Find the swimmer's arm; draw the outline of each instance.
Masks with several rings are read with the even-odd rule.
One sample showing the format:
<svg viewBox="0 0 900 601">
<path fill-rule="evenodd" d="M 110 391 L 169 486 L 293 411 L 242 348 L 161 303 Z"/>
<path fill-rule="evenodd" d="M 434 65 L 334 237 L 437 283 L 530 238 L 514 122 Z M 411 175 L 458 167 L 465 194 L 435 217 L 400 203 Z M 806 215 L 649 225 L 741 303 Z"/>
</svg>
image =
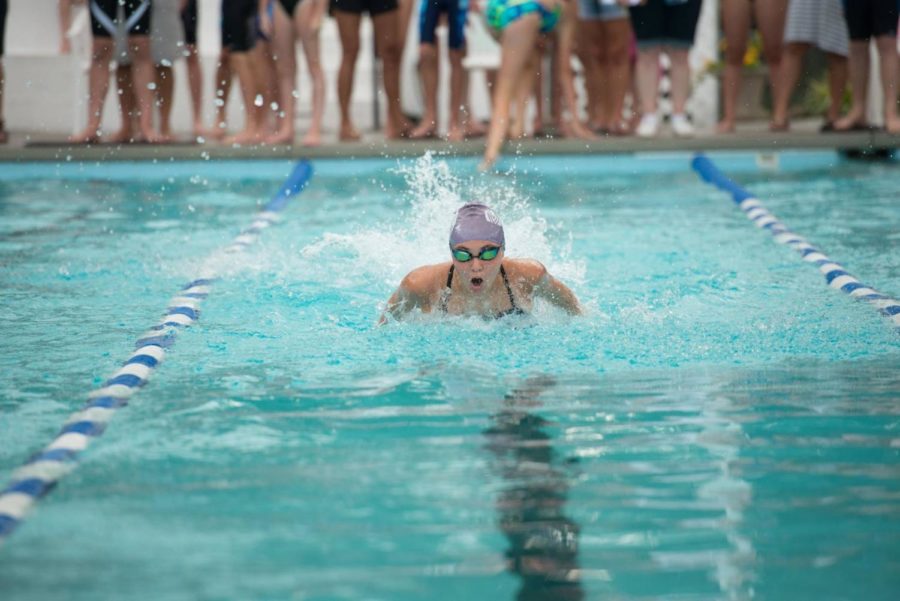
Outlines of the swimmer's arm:
<svg viewBox="0 0 900 601">
<path fill-rule="evenodd" d="M 582 315 L 582 310 L 579 301 L 572 291 L 564 284 L 549 274 L 545 268 L 541 265 L 541 271 L 534 287 L 534 294 L 546 300 L 552 304 L 564 310 L 571 315 Z"/>
<path fill-rule="evenodd" d="M 387 322 L 388 314 L 394 319 L 398 320 L 416 308 L 422 306 L 422 301 L 420 295 L 416 292 L 417 288 L 412 281 L 412 274 L 405 277 L 398 288 L 389 299 L 384 312 L 379 320 L 378 325 L 382 325 Z"/>
</svg>

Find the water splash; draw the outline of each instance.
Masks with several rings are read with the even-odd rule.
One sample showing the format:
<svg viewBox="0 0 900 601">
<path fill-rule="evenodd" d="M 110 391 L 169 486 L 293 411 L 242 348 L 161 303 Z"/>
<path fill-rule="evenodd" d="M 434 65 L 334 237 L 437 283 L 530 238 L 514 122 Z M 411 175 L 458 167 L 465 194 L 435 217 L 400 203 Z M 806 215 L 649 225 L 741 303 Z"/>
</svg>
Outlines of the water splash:
<svg viewBox="0 0 900 601">
<path fill-rule="evenodd" d="M 351 268 L 359 274 L 395 286 L 406 273 L 418 266 L 448 261 L 448 235 L 457 209 L 466 202 L 482 202 L 492 207 L 503 220 L 507 243 L 507 256 L 532 258 L 542 262 L 556 275 L 570 281 L 583 282 L 585 270 L 584 262 L 572 258 L 572 238 L 558 226 L 552 227 L 515 184 L 514 178 L 501 180 L 460 175 L 453 172 L 448 162 L 429 152 L 410 163 L 402 163 L 393 171 L 404 178 L 406 185 L 405 197 L 410 207 L 400 212 L 397 218 L 364 225 L 349 234 L 324 233 L 321 237 L 301 250 L 301 256 L 311 258 L 329 255 L 351 259 Z M 561 236 L 564 241 L 561 245 L 554 240 Z"/>
</svg>

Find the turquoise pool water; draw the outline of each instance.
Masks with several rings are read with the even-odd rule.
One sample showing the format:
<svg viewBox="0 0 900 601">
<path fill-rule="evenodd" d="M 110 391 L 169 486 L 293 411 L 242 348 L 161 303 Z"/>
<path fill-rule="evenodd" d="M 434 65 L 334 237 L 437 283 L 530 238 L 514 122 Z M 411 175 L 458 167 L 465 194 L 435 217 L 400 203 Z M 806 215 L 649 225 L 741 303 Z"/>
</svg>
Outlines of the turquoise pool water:
<svg viewBox="0 0 900 601">
<path fill-rule="evenodd" d="M 689 155 L 573 157 L 522 160 L 515 175 L 472 177 L 474 162 L 444 160 L 319 162 L 311 184 L 283 213 L 283 220 L 238 258 L 212 259 L 223 276 L 202 306 L 200 322 L 182 334 L 151 382 L 120 412 L 71 473 L 0 549 L 0 590 L 4 599 L 244 600 L 249 599 L 894 599 L 900 584 L 900 338 L 881 315 L 826 286 L 820 273 L 752 225 L 726 195 L 701 182 L 689 169 Z M 291 171 L 288 162 L 0 166 L 0 478 L 53 438 L 62 423 L 127 357 L 134 342 L 159 316 L 172 296 L 245 226 Z M 898 188 L 900 165 L 845 163 L 831 154 L 780 154 L 778 169 L 759 169 L 752 155 L 713 155 L 722 169 L 759 196 L 770 210 L 865 282 L 896 297 L 900 292 Z M 477 319 L 423 320 L 375 328 L 381 305 L 405 272 L 416 265 L 444 260 L 449 219 L 461 198 L 488 199 L 505 219 L 510 256 L 532 255 L 572 286 L 589 311 L 583 319 L 568 319 L 539 306 L 533 319 L 487 323 Z"/>
</svg>

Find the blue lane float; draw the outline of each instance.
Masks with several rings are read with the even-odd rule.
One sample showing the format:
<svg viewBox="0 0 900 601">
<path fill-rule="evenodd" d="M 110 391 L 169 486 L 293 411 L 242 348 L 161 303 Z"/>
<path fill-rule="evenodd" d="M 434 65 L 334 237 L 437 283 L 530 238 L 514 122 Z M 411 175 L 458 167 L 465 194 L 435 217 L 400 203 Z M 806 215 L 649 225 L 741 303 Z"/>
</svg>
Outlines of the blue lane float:
<svg viewBox="0 0 900 601">
<path fill-rule="evenodd" d="M 816 266 L 823 275 L 828 285 L 847 294 L 856 299 L 867 302 L 890 321 L 896 330 L 900 333 L 900 302 L 863 283 L 851 274 L 840 264 L 829 257 L 821 250 L 809 243 L 806 239 L 792 231 L 767 210 L 764 205 L 749 192 L 723 174 L 709 158 L 703 155 L 696 155 L 692 161 L 692 167 L 703 180 L 730 194 L 734 201 L 750 220 L 762 229 L 768 230 L 776 242 L 790 247 L 800 254 L 803 260 Z"/>
<path fill-rule="evenodd" d="M 129 400 L 149 379 L 165 358 L 166 350 L 172 346 L 180 331 L 192 325 L 199 317 L 199 305 L 209 295 L 211 287 L 217 279 L 214 273 L 205 273 L 184 286 L 169 302 L 161 319 L 137 340 L 134 351 L 118 370 L 100 388 L 88 394 L 88 400 L 82 409 L 70 416 L 57 435 L 44 449 L 36 453 L 14 472 L 9 483 L 0 493 L 0 545 L 21 524 L 27 514 L 41 498 L 51 491 L 59 480 L 75 468 L 80 453 L 86 449 L 93 439 L 102 435 L 116 411 L 128 404 Z M 284 184 L 256 217 L 250 226 L 239 234 L 222 252 L 238 253 L 257 240 L 259 233 L 278 221 L 278 214 L 294 196 L 304 189 L 312 175 L 312 165 L 305 160 L 297 164 Z"/>
</svg>

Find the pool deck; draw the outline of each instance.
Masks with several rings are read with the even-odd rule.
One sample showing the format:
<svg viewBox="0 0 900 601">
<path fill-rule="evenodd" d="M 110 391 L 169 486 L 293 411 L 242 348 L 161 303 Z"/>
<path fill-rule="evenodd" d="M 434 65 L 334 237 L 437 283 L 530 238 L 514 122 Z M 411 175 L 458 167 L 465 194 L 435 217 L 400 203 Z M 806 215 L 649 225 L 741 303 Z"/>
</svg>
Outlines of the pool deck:
<svg viewBox="0 0 900 601">
<path fill-rule="evenodd" d="M 379 132 L 370 132 L 359 142 L 329 143 L 313 148 L 299 146 L 230 146 L 218 143 L 182 143 L 158 145 L 142 144 L 111 144 L 73 145 L 47 134 L 14 133 L 8 144 L 0 147 L 0 162 L 62 161 L 210 160 L 284 159 L 297 158 L 323 159 L 330 158 L 417 157 L 430 150 L 456 156 L 478 156 L 484 151 L 484 138 L 454 144 L 442 140 L 400 141 L 385 141 Z M 740 126 L 737 133 L 726 135 L 698 135 L 693 138 L 675 138 L 665 132 L 659 137 L 650 140 L 633 137 L 605 137 L 596 141 L 544 138 L 522 140 L 508 145 L 505 152 L 523 155 L 588 154 L 625 154 L 645 152 L 679 152 L 749 151 L 772 152 L 803 149 L 856 151 L 865 154 L 900 148 L 900 136 L 878 131 L 867 131 L 840 133 L 819 133 L 816 122 L 795 123 L 792 132 L 774 133 L 767 131 L 764 124 L 748 124 Z M 326 134 L 326 139 L 334 140 L 334 135 Z"/>
</svg>

